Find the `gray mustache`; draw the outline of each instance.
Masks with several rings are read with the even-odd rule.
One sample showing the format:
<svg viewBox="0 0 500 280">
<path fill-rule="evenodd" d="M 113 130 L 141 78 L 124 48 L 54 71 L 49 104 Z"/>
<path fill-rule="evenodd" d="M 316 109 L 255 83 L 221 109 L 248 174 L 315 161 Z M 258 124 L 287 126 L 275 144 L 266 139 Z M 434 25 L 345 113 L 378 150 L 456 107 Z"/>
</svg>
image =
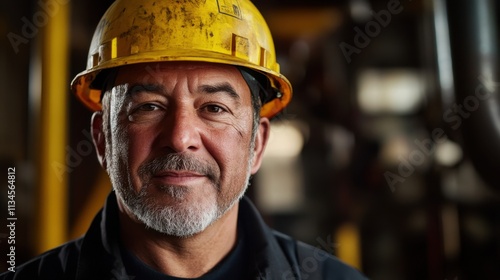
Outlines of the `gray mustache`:
<svg viewBox="0 0 500 280">
<path fill-rule="evenodd" d="M 167 154 L 142 163 L 139 168 L 138 173 L 144 182 L 148 182 L 153 177 L 157 174 L 164 171 L 189 171 L 198 173 L 207 176 L 212 182 L 217 182 L 219 177 L 219 169 L 210 164 L 202 161 L 191 155 L 183 154 Z"/>
</svg>

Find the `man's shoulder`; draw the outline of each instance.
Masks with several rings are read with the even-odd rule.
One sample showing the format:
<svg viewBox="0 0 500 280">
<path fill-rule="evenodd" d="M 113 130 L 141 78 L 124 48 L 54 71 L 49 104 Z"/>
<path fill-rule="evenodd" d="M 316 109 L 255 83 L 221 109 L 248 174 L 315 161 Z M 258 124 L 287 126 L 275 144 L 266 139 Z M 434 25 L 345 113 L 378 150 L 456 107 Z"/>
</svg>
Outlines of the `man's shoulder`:
<svg viewBox="0 0 500 280">
<path fill-rule="evenodd" d="M 70 275 L 75 273 L 81 246 L 82 239 L 77 239 L 50 250 L 14 268 L 14 272 L 8 270 L 0 275 L 0 280 L 15 279 L 13 280 L 26 279 L 65 279 Z"/>
<path fill-rule="evenodd" d="M 360 271 L 346 264 L 333 255 L 319 248 L 294 239 L 289 236 L 279 232 L 274 231 L 274 235 L 284 250 L 290 252 L 295 252 L 295 254 L 289 253 L 287 257 L 295 258 L 302 277 L 299 279 L 314 279 L 363 280 L 367 279 Z"/>
</svg>

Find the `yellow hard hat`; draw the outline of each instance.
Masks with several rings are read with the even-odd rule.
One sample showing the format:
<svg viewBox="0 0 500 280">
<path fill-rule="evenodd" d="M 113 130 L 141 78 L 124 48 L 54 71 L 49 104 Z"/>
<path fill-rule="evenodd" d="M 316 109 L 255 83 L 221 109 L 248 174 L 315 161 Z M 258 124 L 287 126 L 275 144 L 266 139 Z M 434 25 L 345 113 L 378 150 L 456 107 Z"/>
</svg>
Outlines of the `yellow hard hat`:
<svg viewBox="0 0 500 280">
<path fill-rule="evenodd" d="M 129 64 L 152 62 L 175 61 L 196 61 L 221 63 L 250 68 L 265 75 L 277 92 L 276 97 L 262 106 L 260 116 L 271 118 L 281 111 L 290 101 L 292 94 L 291 84 L 280 72 L 276 57 L 274 45 L 269 29 L 263 17 L 253 4 L 247 0 L 193 0 L 189 1 L 159 0 L 116 0 L 103 16 L 95 31 L 88 54 L 87 69 L 76 76 L 71 84 L 72 90 L 81 101 L 92 110 L 101 110 L 101 88 L 93 87 L 92 83 L 100 71 Z"/>
</svg>

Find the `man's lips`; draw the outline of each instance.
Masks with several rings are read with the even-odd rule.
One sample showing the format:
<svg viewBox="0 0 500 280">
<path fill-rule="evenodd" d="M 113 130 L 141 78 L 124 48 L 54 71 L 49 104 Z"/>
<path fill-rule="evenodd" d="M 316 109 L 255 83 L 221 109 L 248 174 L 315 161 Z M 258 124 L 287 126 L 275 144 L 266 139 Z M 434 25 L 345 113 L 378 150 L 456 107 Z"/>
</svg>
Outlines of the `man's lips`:
<svg viewBox="0 0 500 280">
<path fill-rule="evenodd" d="M 156 173 L 152 178 L 152 180 L 157 181 L 159 181 L 165 184 L 171 184 L 175 185 L 180 184 L 184 184 L 207 177 L 203 174 L 191 171 L 163 171 Z"/>
</svg>

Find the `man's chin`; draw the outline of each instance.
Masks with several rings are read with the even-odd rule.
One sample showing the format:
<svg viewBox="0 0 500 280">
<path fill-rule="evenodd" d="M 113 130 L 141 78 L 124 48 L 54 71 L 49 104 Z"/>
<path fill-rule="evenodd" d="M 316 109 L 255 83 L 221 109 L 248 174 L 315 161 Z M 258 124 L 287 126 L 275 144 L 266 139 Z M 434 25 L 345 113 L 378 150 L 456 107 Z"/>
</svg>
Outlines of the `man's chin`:
<svg viewBox="0 0 500 280">
<path fill-rule="evenodd" d="M 188 237 L 193 236 L 201 232 L 218 220 L 233 208 L 238 199 L 236 197 L 234 201 L 226 201 L 220 205 L 221 202 L 210 194 L 202 194 L 192 190 L 192 188 L 184 186 L 155 186 L 151 185 L 139 191 L 141 192 L 135 195 L 126 197 L 122 202 L 126 207 L 131 218 L 144 225 L 149 229 L 166 235 L 178 237 Z"/>
<path fill-rule="evenodd" d="M 127 210 L 129 217 L 143 224 L 148 228 L 161 233 L 173 236 L 184 237 L 191 236 L 202 231 L 220 217 L 217 204 L 218 203 L 205 200 L 200 200 L 190 195 L 184 195 L 181 197 L 162 192 L 161 194 L 143 193 L 141 195 L 122 201 Z"/>
<path fill-rule="evenodd" d="M 181 202 L 186 201 L 192 199 L 192 195 L 191 188 L 186 186 L 173 186 L 169 185 L 167 186 L 158 186 L 158 190 L 160 191 L 159 196 L 159 198 L 164 199 L 171 201 Z"/>
<path fill-rule="evenodd" d="M 170 206 L 159 205 L 158 204 L 148 209 L 138 209 L 134 213 L 138 219 L 148 227 L 160 233 L 172 236 L 181 237 L 189 237 L 204 231 L 207 227 L 220 218 L 215 207 L 208 207 L 206 208 L 193 206 L 191 203 Z"/>
</svg>

